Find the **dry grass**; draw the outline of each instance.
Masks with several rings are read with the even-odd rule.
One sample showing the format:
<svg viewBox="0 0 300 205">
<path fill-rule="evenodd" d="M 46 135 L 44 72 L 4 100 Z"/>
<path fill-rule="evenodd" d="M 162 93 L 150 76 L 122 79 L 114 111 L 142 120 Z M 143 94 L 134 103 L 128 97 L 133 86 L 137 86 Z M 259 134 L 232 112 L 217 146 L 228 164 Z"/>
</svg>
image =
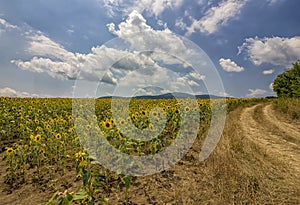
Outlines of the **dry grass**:
<svg viewBox="0 0 300 205">
<path fill-rule="evenodd" d="M 279 99 L 275 99 L 273 104 L 275 109 L 281 113 L 285 114 L 288 118 L 290 118 L 294 120 L 299 120 L 300 118 L 300 98 L 288 98 L 290 99 L 282 98 L 277 98 Z"/>
<path fill-rule="evenodd" d="M 212 159 L 214 162 L 220 176 L 214 180 L 214 181 L 220 185 L 219 191 L 224 202 L 229 203 L 235 202 L 237 204 L 299 204 L 300 186 L 295 180 L 293 172 L 285 162 L 281 161 L 266 153 L 265 149 L 247 138 L 243 132 L 239 124 L 239 116 L 241 111 L 241 107 L 235 111 L 231 112 L 227 120 L 226 127 L 224 131 L 222 140 Z M 259 115 L 262 113 L 256 112 L 255 115 Z M 225 187 L 221 184 L 226 185 Z"/>
</svg>

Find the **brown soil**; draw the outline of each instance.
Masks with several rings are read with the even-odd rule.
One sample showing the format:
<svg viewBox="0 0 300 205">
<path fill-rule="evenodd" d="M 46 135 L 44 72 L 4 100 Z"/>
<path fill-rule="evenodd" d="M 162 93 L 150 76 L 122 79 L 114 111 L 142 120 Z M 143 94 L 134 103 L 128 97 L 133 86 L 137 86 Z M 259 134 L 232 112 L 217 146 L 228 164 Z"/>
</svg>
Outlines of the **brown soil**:
<svg viewBox="0 0 300 205">
<path fill-rule="evenodd" d="M 0 188 L 1 186 L 0 194 L 0 205 L 36 205 L 43 204 L 48 201 L 55 192 L 58 191 L 64 192 L 66 190 L 71 191 L 75 191 L 79 184 L 75 179 L 74 181 L 76 175 L 75 171 L 66 172 L 64 175 L 57 173 L 53 179 L 57 179 L 54 187 L 54 182 L 49 181 L 41 183 L 34 182 L 28 181 L 22 184 L 18 184 L 17 186 L 13 186 L 5 183 L 3 177 L 5 174 L 5 164 L 1 159 L 0 164 Z M 35 173 L 33 169 L 27 171 L 27 175 L 34 175 Z M 53 183 L 53 186 L 49 185 Z M 0 156 L 2 158 L 2 153 Z"/>
<path fill-rule="evenodd" d="M 299 132 L 300 128 L 297 123 L 290 123 L 284 118 L 273 111 L 271 106 L 266 104 L 261 104 L 250 107 L 240 108 L 232 112 L 227 116 L 226 125 L 222 137 L 216 149 L 210 157 L 203 162 L 199 162 L 199 154 L 203 140 L 204 134 L 198 138 L 186 156 L 169 170 L 151 176 L 139 177 L 134 177 L 129 192 L 129 204 L 237 204 L 300 204 L 300 169 Z M 20 188 L 9 191 L 9 187 L 3 182 L 3 176 L 5 172 L 5 163 L 0 162 L 0 184 L 1 188 L 0 199 L 0 204 L 20 204 L 24 205 L 41 204 L 49 200 L 55 190 L 44 190 L 30 182 L 23 184 Z M 118 190 L 117 185 L 112 185 L 109 190 L 103 192 L 103 197 L 109 197 L 109 204 L 125 204 L 125 189 Z M 75 180 L 75 170 L 63 176 L 58 176 L 58 189 L 63 191 L 64 189 L 75 190 L 79 185 Z"/>
</svg>

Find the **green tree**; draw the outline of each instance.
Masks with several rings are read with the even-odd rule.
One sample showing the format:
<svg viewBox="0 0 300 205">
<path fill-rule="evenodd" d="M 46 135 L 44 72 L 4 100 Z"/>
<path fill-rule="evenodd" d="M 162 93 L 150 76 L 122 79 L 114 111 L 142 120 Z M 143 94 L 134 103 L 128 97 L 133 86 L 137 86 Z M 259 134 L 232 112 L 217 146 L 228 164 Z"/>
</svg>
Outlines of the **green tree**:
<svg viewBox="0 0 300 205">
<path fill-rule="evenodd" d="M 278 75 L 273 84 L 273 91 L 276 92 L 278 97 L 300 97 L 300 61 L 299 61 L 295 63 L 294 63 L 292 68 L 279 75 Z"/>
</svg>

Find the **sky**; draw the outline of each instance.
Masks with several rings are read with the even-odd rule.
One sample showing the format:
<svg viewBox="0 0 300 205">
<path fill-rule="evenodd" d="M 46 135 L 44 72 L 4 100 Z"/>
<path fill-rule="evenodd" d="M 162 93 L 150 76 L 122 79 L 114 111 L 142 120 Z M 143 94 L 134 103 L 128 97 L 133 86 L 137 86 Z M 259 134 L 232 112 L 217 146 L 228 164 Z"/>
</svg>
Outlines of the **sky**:
<svg viewBox="0 0 300 205">
<path fill-rule="evenodd" d="M 300 1 L 296 0 L 129 0 L 55 0 L 49 1 L 33 0 L 29 1 L 12 0 L 8 1 L 0 1 L 0 96 L 37 97 L 96 97 L 108 95 L 118 95 L 127 96 L 148 94 L 152 95 L 173 92 L 185 92 L 193 94 L 208 94 L 236 97 L 262 97 L 276 95 L 272 90 L 272 83 L 279 74 L 292 67 L 292 63 L 300 59 Z"/>
</svg>

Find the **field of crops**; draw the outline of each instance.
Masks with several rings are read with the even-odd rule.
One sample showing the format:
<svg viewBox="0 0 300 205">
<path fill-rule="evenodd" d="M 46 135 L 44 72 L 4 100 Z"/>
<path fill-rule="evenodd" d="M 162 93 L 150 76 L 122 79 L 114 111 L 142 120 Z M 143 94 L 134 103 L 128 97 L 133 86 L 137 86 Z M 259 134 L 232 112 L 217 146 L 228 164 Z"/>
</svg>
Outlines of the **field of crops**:
<svg viewBox="0 0 300 205">
<path fill-rule="evenodd" d="M 111 106 L 111 99 L 96 99 L 94 106 L 95 110 L 93 115 L 88 114 L 84 103 L 78 105 L 82 113 L 78 117 L 72 108 L 72 99 L 0 98 L 1 108 L 0 113 L 0 131 L 1 145 L 4 167 L 2 171 L 5 186 L 2 191 L 10 194 L 28 184 L 48 193 L 54 197 L 43 200 L 49 204 L 69 204 L 73 202 L 87 204 L 108 203 L 112 191 L 125 190 L 123 200 L 125 204 L 130 204 L 127 193 L 128 189 L 133 185 L 131 176 L 122 174 L 122 172 L 111 172 L 94 161 L 94 157 L 90 157 L 91 152 L 97 156 L 97 146 L 88 151 L 84 147 L 92 147 L 98 139 L 85 139 L 85 135 L 91 135 L 101 133 L 112 146 L 122 152 L 135 156 L 144 156 L 158 153 L 170 145 L 175 139 L 183 123 L 180 116 L 195 112 L 199 113 L 199 119 L 192 120 L 199 123 L 198 137 L 206 132 L 211 119 L 211 110 L 213 102 L 209 100 L 198 99 L 196 108 L 188 98 L 177 101 L 173 99 L 160 99 L 156 100 L 134 99 L 129 102 L 129 116 L 125 117 L 126 111 L 115 120 Z M 148 129 L 150 133 L 159 133 L 153 139 L 146 141 L 129 138 L 120 130 L 122 126 L 129 129 L 132 122 L 139 130 Z M 262 99 L 227 99 L 227 110 L 229 111 L 244 104 L 262 101 Z M 122 106 L 123 99 L 119 99 L 119 107 L 115 104 L 117 114 L 125 110 Z M 157 132 L 157 128 L 161 123 L 165 124 L 162 131 Z M 66 181 L 60 180 L 65 176 L 74 177 Z M 74 182 L 74 187 L 68 186 L 68 181 Z M 154 107 L 160 107 L 160 110 L 155 110 Z M 190 129 L 187 124 L 184 129 Z M 135 131 L 127 130 L 129 134 Z"/>
</svg>

